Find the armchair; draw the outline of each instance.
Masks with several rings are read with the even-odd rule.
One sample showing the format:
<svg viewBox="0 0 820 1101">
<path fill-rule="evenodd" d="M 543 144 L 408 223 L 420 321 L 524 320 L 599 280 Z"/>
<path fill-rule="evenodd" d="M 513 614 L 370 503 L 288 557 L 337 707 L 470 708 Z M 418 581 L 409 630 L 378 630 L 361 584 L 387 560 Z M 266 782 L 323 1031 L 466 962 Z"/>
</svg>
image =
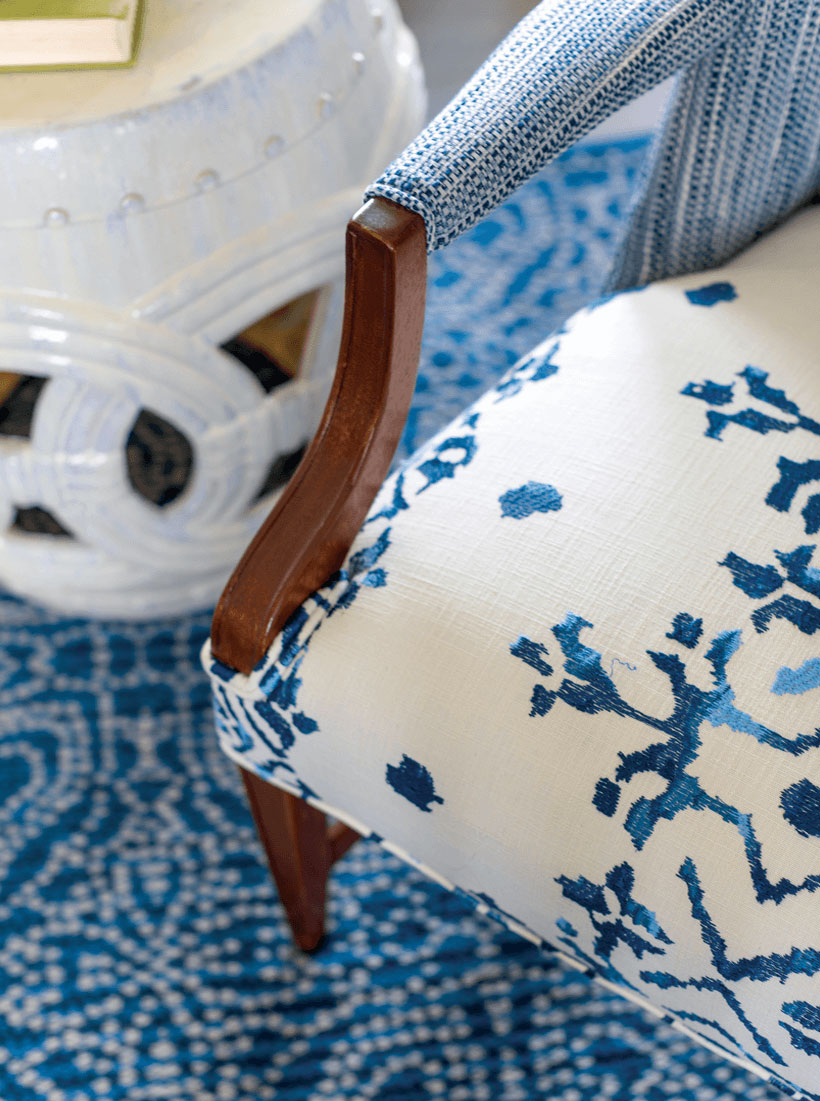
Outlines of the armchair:
<svg viewBox="0 0 820 1101">
<path fill-rule="evenodd" d="M 452 103 L 366 193 L 369 201 L 349 226 L 345 326 L 334 387 L 318 434 L 282 499 L 248 549 L 222 596 L 206 653 L 222 747 L 238 764 L 298 944 L 310 950 L 321 939 L 326 872 L 358 835 L 367 834 L 512 927 L 793 1095 L 820 1098 L 820 577 L 817 562 L 820 396 L 816 367 L 820 325 L 815 301 L 820 211 L 805 206 L 818 187 L 817 4 L 729 0 L 568 0 L 535 8 Z M 610 279 L 611 294 L 580 312 L 384 482 L 411 395 L 423 319 L 425 255 L 476 222 L 525 178 L 629 98 L 678 71 L 676 90 Z"/>
</svg>

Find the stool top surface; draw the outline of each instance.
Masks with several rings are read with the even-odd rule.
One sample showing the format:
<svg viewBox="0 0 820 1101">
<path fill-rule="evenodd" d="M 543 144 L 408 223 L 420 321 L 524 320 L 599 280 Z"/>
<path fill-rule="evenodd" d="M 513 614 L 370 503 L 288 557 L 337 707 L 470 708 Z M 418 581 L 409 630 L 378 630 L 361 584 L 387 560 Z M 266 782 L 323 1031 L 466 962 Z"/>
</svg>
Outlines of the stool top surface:
<svg viewBox="0 0 820 1101">
<path fill-rule="evenodd" d="M 24 129 L 75 125 L 121 113 L 138 111 L 205 87 L 232 70 L 249 63 L 282 43 L 310 18 L 322 0 L 231 0 L 227 3 L 210 0 L 144 0 L 144 18 L 141 41 L 135 64 L 127 68 L 11 73 L 0 74 L 0 100 L 3 104 L 1 129 Z"/>
</svg>

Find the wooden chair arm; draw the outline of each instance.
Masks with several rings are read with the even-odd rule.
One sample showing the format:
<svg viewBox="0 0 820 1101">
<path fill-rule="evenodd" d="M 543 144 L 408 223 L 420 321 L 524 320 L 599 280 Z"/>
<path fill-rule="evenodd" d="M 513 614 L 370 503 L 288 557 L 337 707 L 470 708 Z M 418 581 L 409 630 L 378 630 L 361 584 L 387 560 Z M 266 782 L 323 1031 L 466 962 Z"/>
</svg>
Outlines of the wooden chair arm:
<svg viewBox="0 0 820 1101">
<path fill-rule="evenodd" d="M 317 433 L 290 483 L 242 557 L 225 588 L 215 611 L 211 633 L 213 654 L 221 663 L 249 675 L 293 612 L 340 567 L 389 468 L 404 425 L 414 389 L 423 326 L 426 282 L 426 233 L 423 218 L 385 199 L 369 200 L 348 225 L 346 241 L 346 287 L 343 330 L 334 383 Z"/>
</svg>

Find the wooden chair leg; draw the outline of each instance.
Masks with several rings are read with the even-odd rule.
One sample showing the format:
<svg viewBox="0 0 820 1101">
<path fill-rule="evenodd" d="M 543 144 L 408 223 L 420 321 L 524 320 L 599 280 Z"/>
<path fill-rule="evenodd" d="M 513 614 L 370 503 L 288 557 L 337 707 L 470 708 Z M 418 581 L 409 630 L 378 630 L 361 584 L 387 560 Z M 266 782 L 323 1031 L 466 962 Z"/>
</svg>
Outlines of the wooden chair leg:
<svg viewBox="0 0 820 1101">
<path fill-rule="evenodd" d="M 328 831 L 325 815 L 298 798 L 283 791 L 252 773 L 240 768 L 255 822 L 262 843 L 297 945 L 305 951 L 313 951 L 323 938 L 327 876 L 334 861 L 344 854 L 359 836 L 351 828 L 336 824 Z"/>
</svg>

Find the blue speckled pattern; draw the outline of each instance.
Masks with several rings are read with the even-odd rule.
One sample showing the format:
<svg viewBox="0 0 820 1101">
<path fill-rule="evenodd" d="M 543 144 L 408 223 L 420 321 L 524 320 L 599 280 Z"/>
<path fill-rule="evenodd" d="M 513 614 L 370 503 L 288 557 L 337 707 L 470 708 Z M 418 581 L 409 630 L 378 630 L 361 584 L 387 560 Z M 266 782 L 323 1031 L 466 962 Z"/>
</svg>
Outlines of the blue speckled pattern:
<svg viewBox="0 0 820 1101">
<path fill-rule="evenodd" d="M 58 617 L 4 595 L 0 600 L 0 1093 L 1 1101 L 417 1101 L 423 1097 L 462 1101 L 638 1101 L 773 1101 L 782 1095 L 655 1018 L 476 912 L 476 900 L 449 893 L 369 840 L 357 845 L 333 872 L 328 944 L 313 958 L 295 953 L 234 771 L 214 741 L 209 687 L 197 656 L 209 628 L 207 614 L 145 624 L 102 624 Z M 419 442 L 494 380 L 516 356 L 595 292 L 642 149 L 632 144 L 570 154 L 481 227 L 434 263 L 421 385 L 410 435 Z M 506 303 L 487 277 L 486 256 L 519 270 L 517 295 Z M 526 227 L 536 220 L 550 243 L 549 268 L 535 266 L 541 249 Z M 475 326 L 470 304 L 494 300 L 504 307 Z"/>
</svg>

